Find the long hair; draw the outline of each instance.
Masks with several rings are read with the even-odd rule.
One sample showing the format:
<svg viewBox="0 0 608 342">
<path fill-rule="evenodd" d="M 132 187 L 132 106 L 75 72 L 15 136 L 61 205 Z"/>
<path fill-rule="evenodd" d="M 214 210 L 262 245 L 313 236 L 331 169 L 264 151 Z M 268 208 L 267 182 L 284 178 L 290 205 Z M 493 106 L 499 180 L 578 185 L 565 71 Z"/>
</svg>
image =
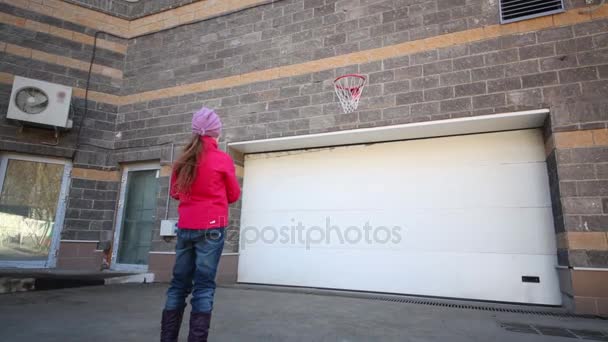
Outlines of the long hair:
<svg viewBox="0 0 608 342">
<path fill-rule="evenodd" d="M 190 142 L 186 145 L 180 158 L 176 161 L 174 166 L 175 170 L 175 184 L 174 182 L 175 189 L 178 193 L 189 194 L 197 173 L 197 168 L 201 158 L 203 158 L 202 153 L 204 150 L 204 142 L 198 135 L 194 135 Z"/>
</svg>

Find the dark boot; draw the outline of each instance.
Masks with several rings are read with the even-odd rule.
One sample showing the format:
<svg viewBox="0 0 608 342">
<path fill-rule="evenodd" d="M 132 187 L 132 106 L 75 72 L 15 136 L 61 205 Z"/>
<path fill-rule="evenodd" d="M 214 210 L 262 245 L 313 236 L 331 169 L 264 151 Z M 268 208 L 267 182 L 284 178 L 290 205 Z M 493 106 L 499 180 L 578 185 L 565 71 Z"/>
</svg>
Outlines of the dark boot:
<svg viewBox="0 0 608 342">
<path fill-rule="evenodd" d="M 188 342 L 207 342 L 207 339 L 210 327 L 211 313 L 191 313 L 190 320 L 189 335 Z"/>
<path fill-rule="evenodd" d="M 161 335 L 160 342 L 177 342 L 178 340 L 179 331 L 181 326 L 184 310 L 175 309 L 177 310 L 163 310 L 162 316 L 161 327 Z"/>
</svg>

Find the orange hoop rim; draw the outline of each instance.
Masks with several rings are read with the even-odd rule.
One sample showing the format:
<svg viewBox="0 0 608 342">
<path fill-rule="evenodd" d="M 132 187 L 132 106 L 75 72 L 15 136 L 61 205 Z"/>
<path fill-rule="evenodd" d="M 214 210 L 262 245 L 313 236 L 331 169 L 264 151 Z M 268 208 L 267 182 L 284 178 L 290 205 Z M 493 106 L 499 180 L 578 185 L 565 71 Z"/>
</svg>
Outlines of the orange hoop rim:
<svg viewBox="0 0 608 342">
<path fill-rule="evenodd" d="M 334 84 L 336 88 L 344 90 L 348 90 L 351 91 L 355 89 L 358 89 L 365 85 L 366 79 L 366 77 L 362 75 L 358 74 L 348 74 L 337 77 L 334 81 Z M 341 85 L 337 83 L 339 80 L 349 77 L 353 77 L 361 79 L 362 81 L 360 85 L 351 87 L 346 87 Z"/>
</svg>

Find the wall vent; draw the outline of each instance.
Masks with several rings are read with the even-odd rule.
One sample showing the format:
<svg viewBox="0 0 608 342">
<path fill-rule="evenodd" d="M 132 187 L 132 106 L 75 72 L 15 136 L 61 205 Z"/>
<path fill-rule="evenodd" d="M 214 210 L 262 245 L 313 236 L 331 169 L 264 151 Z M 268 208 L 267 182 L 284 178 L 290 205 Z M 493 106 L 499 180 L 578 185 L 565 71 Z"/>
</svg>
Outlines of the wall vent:
<svg viewBox="0 0 608 342">
<path fill-rule="evenodd" d="M 549 15 L 566 11 L 565 10 L 563 0 L 500 0 L 500 19 L 502 24 L 529 19 L 537 17 Z"/>
</svg>

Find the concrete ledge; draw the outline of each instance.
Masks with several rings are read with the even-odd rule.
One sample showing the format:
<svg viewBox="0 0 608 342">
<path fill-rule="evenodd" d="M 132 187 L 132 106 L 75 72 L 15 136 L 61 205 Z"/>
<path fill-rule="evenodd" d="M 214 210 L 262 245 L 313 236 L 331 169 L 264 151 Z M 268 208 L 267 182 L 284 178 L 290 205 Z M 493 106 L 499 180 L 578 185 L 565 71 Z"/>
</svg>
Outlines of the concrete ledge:
<svg viewBox="0 0 608 342">
<path fill-rule="evenodd" d="M 173 266 L 175 261 L 175 252 L 150 252 L 149 257 L 149 272 L 154 274 L 154 282 L 169 282 L 171 279 Z M 224 253 L 220 259 L 216 280 L 218 284 L 236 284 L 238 264 L 238 254 L 233 254 L 225 255 Z"/>
<path fill-rule="evenodd" d="M 383 142 L 436 137 L 524 129 L 542 127 L 549 113 L 548 109 L 535 110 L 451 119 L 430 121 L 388 126 L 305 135 L 230 143 L 229 148 L 241 153 L 253 153 L 283 151 L 310 148 L 316 148 L 345 145 Z"/>
</svg>

